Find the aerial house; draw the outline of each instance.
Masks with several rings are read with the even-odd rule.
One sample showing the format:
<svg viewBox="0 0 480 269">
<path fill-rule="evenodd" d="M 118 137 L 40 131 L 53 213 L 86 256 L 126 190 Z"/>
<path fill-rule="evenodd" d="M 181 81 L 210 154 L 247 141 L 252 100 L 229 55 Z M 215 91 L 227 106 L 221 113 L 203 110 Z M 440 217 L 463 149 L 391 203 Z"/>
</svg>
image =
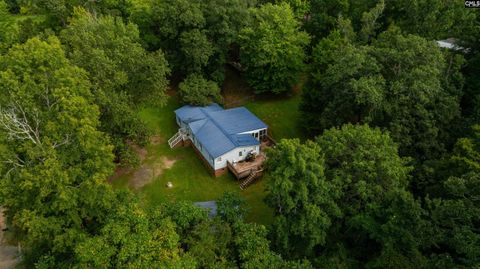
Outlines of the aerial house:
<svg viewBox="0 0 480 269">
<path fill-rule="evenodd" d="M 192 145 L 212 173 L 216 176 L 223 174 L 229 170 L 239 179 L 246 178 L 251 181 L 262 173 L 263 169 L 262 166 L 265 156 L 262 150 L 269 142 L 267 132 L 268 126 L 247 109 L 243 107 L 239 107 L 230 109 L 224 109 L 217 104 L 212 104 L 208 106 L 200 107 L 187 105 L 175 110 L 176 121 L 179 126 L 179 130 L 168 142 L 171 148 L 181 145 L 187 146 Z"/>
</svg>

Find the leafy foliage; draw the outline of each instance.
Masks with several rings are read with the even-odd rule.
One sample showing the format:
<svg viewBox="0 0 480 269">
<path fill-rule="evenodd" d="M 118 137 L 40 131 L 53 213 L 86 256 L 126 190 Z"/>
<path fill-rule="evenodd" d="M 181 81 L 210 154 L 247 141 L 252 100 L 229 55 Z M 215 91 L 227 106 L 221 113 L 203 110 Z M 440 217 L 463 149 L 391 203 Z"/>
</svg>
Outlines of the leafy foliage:
<svg viewBox="0 0 480 269">
<path fill-rule="evenodd" d="M 295 19 L 291 9 L 288 4 L 277 5 L 267 4 L 257 9 L 252 9 L 253 20 L 252 25 L 244 28 L 239 34 L 240 54 L 241 63 L 245 67 L 247 80 L 257 93 L 266 92 L 280 93 L 288 90 L 298 82 L 301 73 L 304 69 L 305 52 L 303 51 L 309 42 L 309 36 L 304 32 L 299 30 L 299 24 Z"/>
<path fill-rule="evenodd" d="M 107 16 L 96 17 L 82 9 L 77 9 L 68 27 L 62 31 L 62 38 L 67 45 L 68 55 L 75 64 L 87 70 L 91 81 L 96 102 L 100 106 L 102 124 L 101 129 L 111 135 L 116 146 L 117 157 L 129 153 L 122 153 L 127 139 L 139 143 L 145 143 L 147 134 L 146 128 L 136 115 L 135 108 L 142 104 L 165 104 L 167 82 L 166 75 L 170 74 L 167 64 L 161 51 L 150 53 L 145 51 L 140 44 L 139 34 L 135 24 L 124 24 L 122 20 L 118 18 Z"/>
<path fill-rule="evenodd" d="M 88 235 L 89 231 L 104 221 L 108 212 L 112 207 L 113 191 L 103 180 L 112 172 L 112 149 L 103 133 L 98 131 L 98 108 L 94 105 L 86 72 L 70 63 L 66 58 L 57 38 L 51 37 L 44 41 L 34 38 L 21 45 L 17 45 L 10 49 L 7 54 L 0 58 L 0 83 L 2 90 L 0 96 L 1 114 L 0 119 L 2 143 L 6 148 L 1 169 L 2 179 L 0 183 L 0 203 L 7 208 L 7 218 L 19 231 L 28 258 L 36 259 L 45 255 L 53 257 L 59 265 L 69 263 L 74 246 Z"/>
<path fill-rule="evenodd" d="M 470 173 L 460 177 L 451 177 L 444 181 L 443 186 L 442 197 L 431 199 L 427 199 L 427 207 L 430 217 L 430 223 L 428 231 L 428 240 L 426 244 L 426 248 L 431 258 L 431 266 L 444 268 L 451 267 L 462 268 L 475 267 L 480 261 L 479 253 L 480 239 L 480 233 L 477 229 L 480 215 L 479 206 L 480 188 L 479 190 L 480 176 L 476 173 Z"/>
<path fill-rule="evenodd" d="M 276 146 L 275 150 L 270 151 L 268 163 L 269 171 L 269 183 L 266 188 L 267 194 L 266 201 L 275 211 L 276 217 L 273 228 L 274 243 L 277 248 L 290 255 L 297 253 L 310 254 L 316 245 L 325 243 L 327 230 L 332 223 L 331 217 L 340 216 L 340 210 L 334 201 L 338 193 L 331 182 L 327 181 L 324 175 L 324 169 L 323 158 L 317 145 L 311 142 L 302 146 L 297 139 L 283 140 Z"/>
<path fill-rule="evenodd" d="M 212 81 L 208 81 L 199 75 L 193 74 L 187 77 L 184 81 L 179 84 L 179 93 L 184 103 L 194 105 L 203 106 L 208 105 L 214 102 L 221 102 L 222 98 L 220 94 L 220 89 L 216 83 Z"/>
<path fill-rule="evenodd" d="M 316 263 L 333 265 L 335 259 L 350 266 L 365 263 L 373 267 L 384 268 L 390 266 L 412 268 L 425 262 L 419 250 L 419 245 L 414 236 L 422 227 L 422 210 L 411 194 L 406 190 L 408 173 L 410 169 L 398 155 L 396 146 L 389 137 L 378 130 L 363 126 L 346 125 L 340 129 L 332 129 L 327 131 L 314 142 L 307 142 L 304 146 L 296 140 L 283 140 L 269 155 L 270 180 L 267 187 L 267 203 L 275 209 L 276 219 L 272 231 L 276 247 L 289 256 L 316 258 Z M 346 258 L 338 255 L 342 250 L 347 251 Z M 365 245 L 373 246 L 366 251 Z"/>
<path fill-rule="evenodd" d="M 175 230 L 175 224 L 163 215 L 165 214 L 158 209 L 147 211 L 143 210 L 137 200 L 127 198 L 131 195 L 125 195 L 117 201 L 123 206 L 113 214 L 110 215 L 108 220 L 97 235 L 93 236 L 82 242 L 75 247 L 75 256 L 78 261 L 75 268 L 150 268 L 154 267 L 171 268 L 195 268 L 192 260 L 187 258 L 183 259 L 180 258 L 178 245 L 179 237 Z"/>
<path fill-rule="evenodd" d="M 340 36 L 338 32 L 332 33 L 328 38 L 321 41 L 314 50 L 314 67 L 311 74 L 311 81 L 305 92 L 302 107 L 305 117 L 304 125 L 315 134 L 323 129 L 349 122 L 369 123 L 389 130 L 393 139 L 400 144 L 400 154 L 408 156 L 414 156 L 419 160 L 439 157 L 444 151 L 446 143 L 451 143 L 446 130 L 459 115 L 459 93 L 456 86 L 451 84 L 449 78 L 455 75 L 457 71 L 448 71 L 443 55 L 434 44 L 416 36 L 405 36 L 393 31 L 383 33 L 371 46 L 362 46 L 354 45 Z"/>
<path fill-rule="evenodd" d="M 217 201 L 217 213 L 221 219 L 227 222 L 231 223 L 235 223 L 238 221 L 243 221 L 246 214 L 245 203 L 242 197 L 241 197 L 236 193 L 231 192 L 227 192 Z"/>
<path fill-rule="evenodd" d="M 454 146 L 453 153 L 450 159 L 452 163 L 451 166 L 458 169 L 457 175 L 461 175 L 470 172 L 480 173 L 480 125 L 474 125 L 472 128 L 472 135 L 473 136 L 459 139 Z"/>
<path fill-rule="evenodd" d="M 13 19 L 13 15 L 9 13 L 7 4 L 2 0 L 0 2 L 0 53 L 4 52 L 10 47 L 18 40 L 19 32 L 19 28 Z"/>
<path fill-rule="evenodd" d="M 251 6 L 251 1 L 231 0 L 214 0 L 202 1 L 172 0 L 164 1 L 154 0 L 142 5 L 137 4 L 133 11 L 132 20 L 139 25 L 143 38 L 151 49 L 161 49 L 166 52 L 167 58 L 174 71 L 186 75 L 193 73 L 198 73 L 219 83 L 223 82 L 224 76 L 224 65 L 227 60 L 227 54 L 231 45 L 236 42 L 238 32 L 248 21 L 248 7 Z"/>
</svg>

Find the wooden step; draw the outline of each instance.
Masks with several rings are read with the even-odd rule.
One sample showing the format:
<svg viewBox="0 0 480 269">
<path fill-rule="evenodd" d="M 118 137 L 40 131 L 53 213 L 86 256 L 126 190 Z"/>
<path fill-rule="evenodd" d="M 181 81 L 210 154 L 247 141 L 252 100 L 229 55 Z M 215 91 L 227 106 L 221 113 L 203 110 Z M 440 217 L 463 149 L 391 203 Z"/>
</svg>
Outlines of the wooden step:
<svg viewBox="0 0 480 269">
<path fill-rule="evenodd" d="M 256 179 L 260 176 L 263 171 L 263 169 L 259 170 L 256 170 L 252 171 L 248 177 L 240 184 L 240 188 L 243 190 L 251 184 Z"/>
</svg>

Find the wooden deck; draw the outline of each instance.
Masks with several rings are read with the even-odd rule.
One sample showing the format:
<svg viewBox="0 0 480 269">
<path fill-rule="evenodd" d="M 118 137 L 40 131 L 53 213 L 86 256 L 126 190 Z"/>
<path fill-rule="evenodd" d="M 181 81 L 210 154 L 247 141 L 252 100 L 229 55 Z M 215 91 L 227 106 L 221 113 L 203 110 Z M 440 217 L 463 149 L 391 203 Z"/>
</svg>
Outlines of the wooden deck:
<svg viewBox="0 0 480 269">
<path fill-rule="evenodd" d="M 252 172 L 253 171 L 258 170 L 262 167 L 263 163 L 266 159 L 265 153 L 261 152 L 260 154 L 256 156 L 255 160 L 248 162 L 249 161 L 244 161 L 238 162 L 234 164 L 228 162 L 228 167 L 230 171 L 234 174 L 237 179 L 240 179 L 249 176 Z"/>
<path fill-rule="evenodd" d="M 271 147 L 275 147 L 276 143 L 271 137 L 267 135 L 260 143 L 260 153 L 256 156 L 255 160 L 249 161 L 243 161 L 235 163 L 227 162 L 228 171 L 229 170 L 233 173 L 238 180 L 243 179 L 243 181 L 240 185 L 240 189 L 244 189 L 255 180 L 263 175 L 264 168 L 263 165 L 266 160 L 265 149 Z"/>
</svg>

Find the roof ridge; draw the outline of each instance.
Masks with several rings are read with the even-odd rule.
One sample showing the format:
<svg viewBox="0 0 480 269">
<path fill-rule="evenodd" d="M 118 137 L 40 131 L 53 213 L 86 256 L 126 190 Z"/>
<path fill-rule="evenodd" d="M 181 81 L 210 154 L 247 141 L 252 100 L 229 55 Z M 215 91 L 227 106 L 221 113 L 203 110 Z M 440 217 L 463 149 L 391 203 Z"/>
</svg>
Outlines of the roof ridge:
<svg viewBox="0 0 480 269">
<path fill-rule="evenodd" d="M 238 135 L 235 133 L 236 134 L 231 134 L 226 131 L 210 114 L 210 112 L 201 110 L 215 125 L 235 146 L 239 146 L 237 142 L 233 138 L 232 140 L 232 135 Z M 227 111 L 231 109 L 229 109 L 225 110 L 224 108 L 223 110 L 215 111 L 213 112 Z"/>
</svg>

